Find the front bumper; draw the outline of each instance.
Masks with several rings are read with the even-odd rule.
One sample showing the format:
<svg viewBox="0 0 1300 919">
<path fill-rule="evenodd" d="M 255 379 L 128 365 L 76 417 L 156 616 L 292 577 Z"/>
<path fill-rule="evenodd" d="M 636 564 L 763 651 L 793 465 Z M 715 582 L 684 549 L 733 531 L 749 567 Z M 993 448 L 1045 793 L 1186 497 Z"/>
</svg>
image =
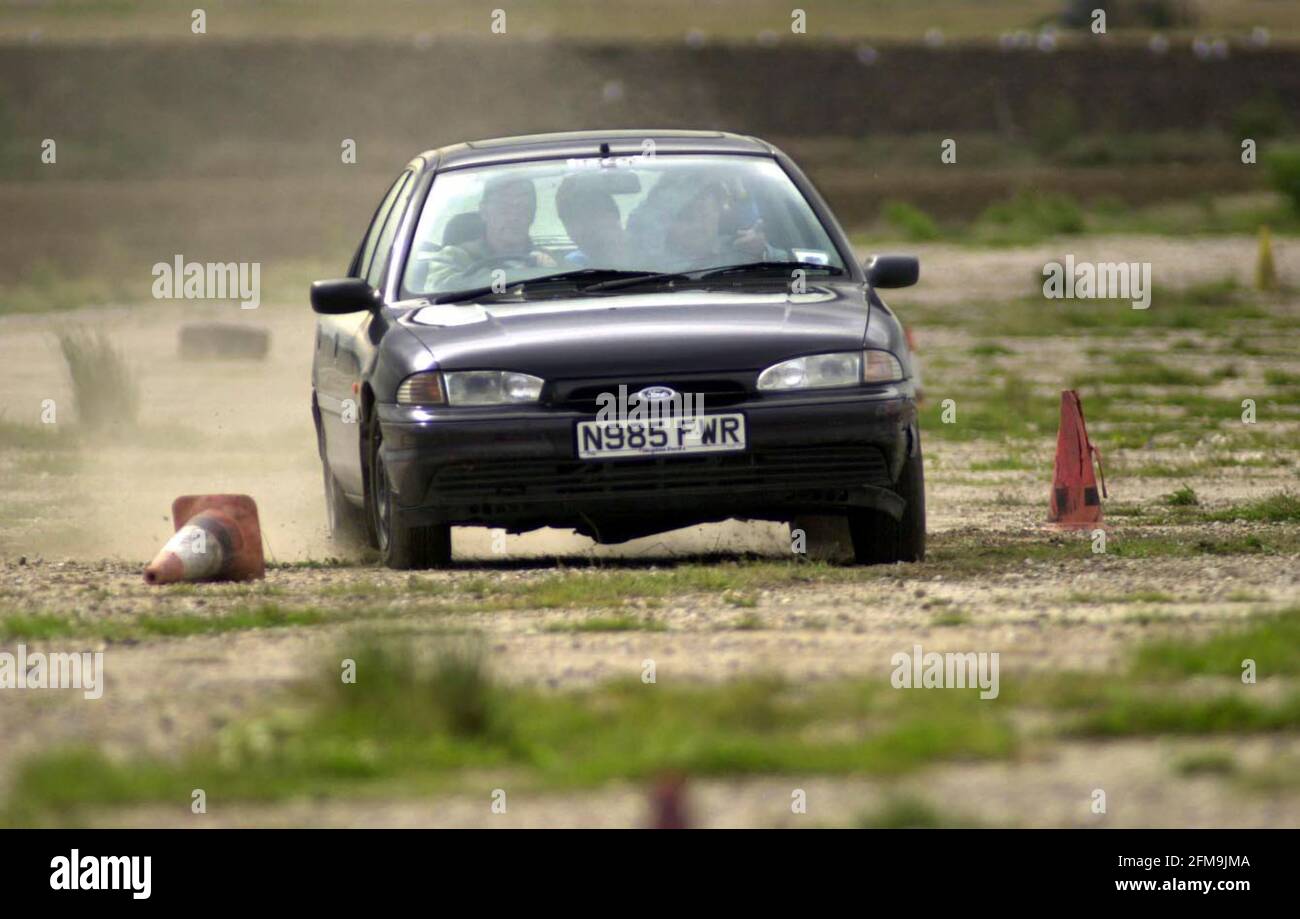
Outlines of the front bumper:
<svg viewBox="0 0 1300 919">
<path fill-rule="evenodd" d="M 799 514 L 840 513 L 851 507 L 873 507 L 898 517 L 904 504 L 892 490 L 907 456 L 918 447 L 915 406 L 909 386 L 885 386 L 842 393 L 806 393 L 756 397 L 717 411 L 745 414 L 747 447 L 743 452 L 675 455 L 595 461 L 577 459 L 575 430 L 577 421 L 591 420 L 592 414 L 548 408 L 432 409 L 384 404 L 375 406 L 383 432 L 384 459 L 403 519 L 410 525 L 434 523 L 493 526 L 519 532 L 543 526 L 574 528 L 608 542 L 697 522 L 730 518 L 788 520 Z"/>
</svg>

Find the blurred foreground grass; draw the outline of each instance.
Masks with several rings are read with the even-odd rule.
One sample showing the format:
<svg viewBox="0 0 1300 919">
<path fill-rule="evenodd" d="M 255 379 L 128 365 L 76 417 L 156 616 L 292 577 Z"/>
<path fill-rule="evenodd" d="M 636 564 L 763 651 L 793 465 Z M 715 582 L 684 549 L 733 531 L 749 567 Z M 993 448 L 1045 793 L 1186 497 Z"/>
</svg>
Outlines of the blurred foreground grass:
<svg viewBox="0 0 1300 919">
<path fill-rule="evenodd" d="M 1235 735 L 1300 729 L 1300 697 L 1293 658 L 1300 608 L 1293 608 L 1207 639 L 1165 641 L 1139 648 L 1129 664 L 1112 673 L 1003 674 L 1000 696 L 981 701 L 978 690 L 895 691 L 887 679 L 820 682 L 798 687 L 774 678 L 753 677 L 717 685 L 619 681 L 580 691 L 552 692 L 506 685 L 493 678 L 476 638 L 444 638 L 423 647 L 375 633 L 356 633 L 291 698 L 222 730 L 213 741 L 172 760 L 139 755 L 112 758 L 90 748 L 51 751 L 24 764 L 8 797 L 3 822 L 17 824 L 76 821 L 86 809 L 168 802 L 181 807 L 195 787 L 223 801 L 271 801 L 300 796 L 357 797 L 416 795 L 478 787 L 487 775 L 521 789 L 588 787 L 678 773 L 693 776 L 809 775 L 897 776 L 943 761 L 1005 758 L 1068 736 Z M 1242 656 L 1253 658 L 1270 692 L 1240 683 Z M 1223 677 L 1190 693 L 1182 678 L 1208 673 Z M 356 681 L 340 678 L 350 661 Z M 1051 718 L 1025 718 L 1036 711 Z"/>
</svg>

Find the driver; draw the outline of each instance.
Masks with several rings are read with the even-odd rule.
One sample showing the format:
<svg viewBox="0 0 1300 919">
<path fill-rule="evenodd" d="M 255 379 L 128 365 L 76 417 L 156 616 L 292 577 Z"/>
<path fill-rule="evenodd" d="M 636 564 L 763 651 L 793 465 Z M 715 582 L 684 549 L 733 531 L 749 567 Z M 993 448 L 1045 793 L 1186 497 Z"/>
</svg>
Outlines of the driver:
<svg viewBox="0 0 1300 919">
<path fill-rule="evenodd" d="M 431 289 L 446 288 L 471 277 L 486 276 L 491 270 L 525 266 L 540 267 L 554 267 L 556 263 L 553 257 L 534 245 L 530 232 L 537 208 L 536 192 L 532 180 L 515 176 L 503 176 L 487 180 L 478 209 L 483 222 L 483 235 L 456 245 L 444 246 L 430 258 L 426 284 Z"/>
</svg>

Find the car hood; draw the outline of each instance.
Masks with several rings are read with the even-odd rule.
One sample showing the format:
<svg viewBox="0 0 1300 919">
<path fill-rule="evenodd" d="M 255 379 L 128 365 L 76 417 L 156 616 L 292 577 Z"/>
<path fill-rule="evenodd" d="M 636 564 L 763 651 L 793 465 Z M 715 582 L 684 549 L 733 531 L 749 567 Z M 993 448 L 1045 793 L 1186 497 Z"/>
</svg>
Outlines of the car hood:
<svg viewBox="0 0 1300 919">
<path fill-rule="evenodd" d="M 816 287 L 800 295 L 784 292 L 690 291 L 551 299 L 511 303 L 416 305 L 402 321 L 426 346 L 440 369 L 505 369 L 533 374 L 547 379 L 668 372 L 758 370 L 787 358 L 806 354 L 860 349 L 865 338 L 868 310 L 860 288 Z"/>
</svg>

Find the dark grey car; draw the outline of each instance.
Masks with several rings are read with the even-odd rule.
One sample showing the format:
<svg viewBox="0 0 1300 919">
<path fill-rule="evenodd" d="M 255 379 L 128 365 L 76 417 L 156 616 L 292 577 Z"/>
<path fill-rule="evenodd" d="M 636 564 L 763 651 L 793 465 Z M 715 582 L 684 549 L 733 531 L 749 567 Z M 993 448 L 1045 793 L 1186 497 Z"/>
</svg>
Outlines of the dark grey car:
<svg viewBox="0 0 1300 919">
<path fill-rule="evenodd" d="M 344 279 L 316 282 L 311 293 L 317 321 L 312 401 L 334 534 L 369 541 L 394 568 L 448 564 L 451 525 L 492 526 L 519 532 L 543 526 L 572 528 L 602 542 L 615 542 L 688 525 L 731 518 L 783 521 L 825 517 L 847 518 L 854 558 L 864 563 L 922 559 L 925 542 L 924 485 L 912 362 L 901 325 L 875 290 L 916 283 L 917 260 L 893 255 L 859 266 L 840 227 L 810 182 L 783 153 L 759 139 L 718 133 L 617 131 L 534 136 L 456 145 L 424 153 L 410 163 L 385 196 Z"/>
</svg>

